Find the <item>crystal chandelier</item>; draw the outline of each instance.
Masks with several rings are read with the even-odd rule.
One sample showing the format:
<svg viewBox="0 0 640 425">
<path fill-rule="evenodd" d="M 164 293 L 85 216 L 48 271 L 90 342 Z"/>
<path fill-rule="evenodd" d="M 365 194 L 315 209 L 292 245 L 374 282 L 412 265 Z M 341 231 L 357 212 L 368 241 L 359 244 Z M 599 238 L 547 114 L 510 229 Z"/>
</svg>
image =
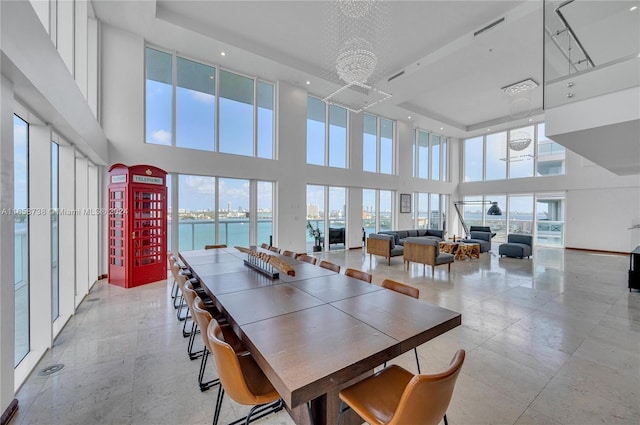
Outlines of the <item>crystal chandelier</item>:
<svg viewBox="0 0 640 425">
<path fill-rule="evenodd" d="M 531 110 L 531 91 L 537 87 L 539 84 L 529 77 L 528 79 L 518 82 L 502 88 L 503 92 L 508 96 L 509 104 L 509 115 L 513 118 L 522 118 L 528 116 Z"/>
<path fill-rule="evenodd" d="M 374 0 L 338 0 L 338 4 L 341 11 L 344 15 L 353 18 L 361 18 L 367 15 L 371 7 Z"/>
<path fill-rule="evenodd" d="M 339 77 L 347 84 L 355 84 L 353 83 L 365 84 L 374 71 L 377 63 L 377 58 L 370 43 L 361 38 L 354 38 L 346 42 L 336 61 L 336 69 Z"/>
<path fill-rule="evenodd" d="M 532 141 L 531 137 L 527 134 L 523 132 L 513 132 L 508 142 L 509 148 L 514 151 L 522 151 L 528 147 Z"/>
</svg>

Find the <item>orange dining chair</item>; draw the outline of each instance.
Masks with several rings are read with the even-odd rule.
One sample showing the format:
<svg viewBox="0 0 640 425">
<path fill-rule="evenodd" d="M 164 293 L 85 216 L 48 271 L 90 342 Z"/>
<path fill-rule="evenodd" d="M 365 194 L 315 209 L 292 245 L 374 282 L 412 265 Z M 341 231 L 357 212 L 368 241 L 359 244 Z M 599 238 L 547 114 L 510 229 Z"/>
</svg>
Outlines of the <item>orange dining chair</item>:
<svg viewBox="0 0 640 425">
<path fill-rule="evenodd" d="M 294 252 L 289 250 L 284 250 L 283 253 L 284 256 L 287 256 L 292 258 L 296 258 L 297 254 L 297 253 Z"/>
<path fill-rule="evenodd" d="M 280 249 L 274 246 L 270 246 L 269 249 L 271 251 L 276 253 L 280 253 Z"/>
<path fill-rule="evenodd" d="M 219 244 L 215 245 L 205 245 L 204 249 L 206 250 L 213 249 L 227 248 L 227 245 L 225 244 Z"/>
<path fill-rule="evenodd" d="M 345 275 L 354 278 L 370 283 L 372 282 L 372 275 L 368 273 L 358 270 L 350 268 L 345 269 Z"/>
<path fill-rule="evenodd" d="M 301 254 L 297 256 L 296 259 L 310 264 L 315 265 L 317 261 L 317 258 L 305 254 Z"/>
<path fill-rule="evenodd" d="M 262 243 L 261 246 L 262 249 L 269 249 L 270 247 L 270 245 L 266 243 Z"/>
<path fill-rule="evenodd" d="M 243 352 L 247 351 L 242 343 L 233 332 L 227 323 L 223 324 L 218 321 L 223 320 L 226 322 L 221 313 L 215 309 L 205 304 L 201 298 L 196 296 L 193 303 L 192 313 L 195 321 L 200 329 L 200 334 L 204 344 L 204 348 L 202 352 L 200 368 L 198 376 L 198 383 L 201 391 L 205 391 L 214 386 L 220 384 L 217 378 L 207 382 L 203 380 L 209 354 L 208 345 L 208 336 L 206 331 L 211 321 L 214 321 L 220 324 L 225 340 L 231 343 L 236 351 Z"/>
<path fill-rule="evenodd" d="M 318 266 L 335 272 L 338 273 L 340 272 L 340 266 L 338 265 L 325 260 L 321 260 Z"/>
<path fill-rule="evenodd" d="M 402 294 L 407 295 L 418 300 L 419 296 L 419 289 L 390 279 L 385 279 L 382 283 L 382 287 L 389 289 Z M 421 373 L 419 360 L 417 351 L 417 347 L 414 347 L 414 351 L 417 367 L 418 373 Z M 386 368 L 386 361 L 384 365 Z"/>
<path fill-rule="evenodd" d="M 437 425 L 444 418 L 445 425 L 447 424 L 446 412 L 451 400 L 455 384 L 465 358 L 465 350 L 458 350 L 447 368 L 439 373 L 415 375 L 397 365 L 392 365 L 369 377 L 339 392 L 341 403 L 337 423 L 339 425 L 341 420 L 341 415 L 350 407 L 366 422 L 371 425 L 404 425 L 408 424 Z"/>
<path fill-rule="evenodd" d="M 221 385 L 218 390 L 214 415 L 213 424 L 217 425 L 225 392 L 236 402 L 240 404 L 253 406 L 244 420 L 245 424 L 264 416 L 282 410 L 284 405 L 278 393 L 252 357 L 248 352 L 238 354 L 226 340 L 221 328 L 215 320 L 211 320 L 207 329 L 207 344 L 209 351 L 213 354 Z"/>
</svg>

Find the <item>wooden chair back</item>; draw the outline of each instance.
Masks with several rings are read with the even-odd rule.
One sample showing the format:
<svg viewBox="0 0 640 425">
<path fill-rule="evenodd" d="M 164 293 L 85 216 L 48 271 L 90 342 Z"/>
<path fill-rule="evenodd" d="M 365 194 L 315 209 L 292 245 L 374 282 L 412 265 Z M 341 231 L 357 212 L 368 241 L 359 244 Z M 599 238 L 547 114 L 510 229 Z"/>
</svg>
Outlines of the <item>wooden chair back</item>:
<svg viewBox="0 0 640 425">
<path fill-rule="evenodd" d="M 326 269 L 331 270 L 337 273 L 341 272 L 340 271 L 340 266 L 338 265 L 325 260 L 321 260 L 319 264 L 319 266 Z"/>
<path fill-rule="evenodd" d="M 385 279 L 382 283 L 382 287 L 389 289 L 402 294 L 410 296 L 417 299 L 419 298 L 419 289 L 390 279 Z"/>
<path fill-rule="evenodd" d="M 317 258 L 305 254 L 301 254 L 296 257 L 297 260 L 303 261 L 310 264 L 315 265 L 317 261 Z"/>
<path fill-rule="evenodd" d="M 345 275 L 351 277 L 370 283 L 372 282 L 372 275 L 368 273 L 358 270 L 351 268 L 347 268 L 345 271 Z"/>
</svg>

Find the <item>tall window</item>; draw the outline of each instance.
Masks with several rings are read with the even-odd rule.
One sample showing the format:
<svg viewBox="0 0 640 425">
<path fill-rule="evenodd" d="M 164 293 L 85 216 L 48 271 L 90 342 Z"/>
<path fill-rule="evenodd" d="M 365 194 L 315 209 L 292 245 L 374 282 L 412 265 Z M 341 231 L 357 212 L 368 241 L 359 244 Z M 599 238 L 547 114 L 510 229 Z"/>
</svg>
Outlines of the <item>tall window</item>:
<svg viewBox="0 0 640 425">
<path fill-rule="evenodd" d="M 447 195 L 445 195 L 434 193 L 416 193 L 415 196 L 417 200 L 417 215 L 415 216 L 416 222 L 415 227 L 421 229 L 439 229 L 446 230 L 446 211 Z"/>
<path fill-rule="evenodd" d="M 516 233 L 533 235 L 534 231 L 533 225 L 534 215 L 534 197 L 531 195 L 510 195 L 508 202 L 508 216 L 509 224 L 508 233 Z"/>
<path fill-rule="evenodd" d="M 536 243 L 541 245 L 562 247 L 564 244 L 564 194 L 541 194 L 536 196 Z"/>
<path fill-rule="evenodd" d="M 341 168 L 346 168 L 347 146 L 347 109 L 334 105 L 330 105 L 329 110 L 330 123 L 329 130 L 329 166 Z"/>
<path fill-rule="evenodd" d="M 490 227 L 493 233 L 497 235 L 491 240 L 494 242 L 506 242 L 507 236 L 507 212 L 508 212 L 506 200 L 507 199 L 505 195 L 492 195 L 494 194 L 485 196 L 485 200 L 488 201 L 497 202 L 503 214 L 501 216 L 495 215 L 487 215 L 486 213 L 490 205 L 484 204 L 484 211 L 485 225 Z"/>
<path fill-rule="evenodd" d="M 253 156 L 253 127 L 254 80 L 246 77 L 226 71 L 220 71 L 220 116 L 219 131 L 220 143 L 219 152 L 248 156 Z"/>
<path fill-rule="evenodd" d="M 483 137 L 475 137 L 477 138 L 466 139 L 464 143 L 464 182 L 480 181 L 483 180 L 483 164 L 484 160 L 483 153 Z"/>
<path fill-rule="evenodd" d="M 51 144 L 51 245 L 51 267 L 52 273 L 51 277 L 52 287 L 52 321 L 59 317 L 59 312 L 59 222 L 58 218 L 59 198 L 59 148 L 58 144 L 52 141 Z"/>
<path fill-rule="evenodd" d="M 307 115 L 307 163 L 315 165 L 328 166 L 340 168 L 347 168 L 348 113 L 346 109 L 336 105 L 330 105 L 312 96 L 308 96 Z"/>
<path fill-rule="evenodd" d="M 259 181 L 257 184 L 257 238 L 256 240 L 258 245 L 265 243 L 272 245 L 273 225 L 273 182 Z"/>
<path fill-rule="evenodd" d="M 507 132 L 499 132 L 487 136 L 486 141 L 486 171 L 485 180 L 492 180 L 505 179 L 507 170 L 506 154 L 507 144 Z"/>
<path fill-rule="evenodd" d="M 226 244 L 229 246 L 249 246 L 250 242 L 250 227 L 249 223 L 250 213 L 250 184 L 249 180 L 226 178 L 218 178 L 218 194 L 219 200 L 218 215 L 219 238 L 217 242 Z"/>
<path fill-rule="evenodd" d="M 417 130 L 417 143 L 416 162 L 417 164 L 416 168 L 418 171 L 417 177 L 425 179 L 429 178 L 429 133 L 421 130 Z"/>
<path fill-rule="evenodd" d="M 14 115 L 14 209 L 14 250 L 15 257 L 14 261 L 15 291 L 15 339 L 14 366 L 17 366 L 30 350 L 29 277 L 29 240 L 28 189 L 29 185 L 28 174 L 28 123 Z"/>
<path fill-rule="evenodd" d="M 522 128 L 516 129 L 509 131 L 509 141 L 516 141 L 524 139 L 532 141 L 526 148 L 519 150 L 515 150 L 511 147 L 509 147 L 509 178 L 534 177 L 534 149 L 536 144 L 532 142 L 535 140 L 534 125 Z"/>
<path fill-rule="evenodd" d="M 179 251 L 202 249 L 208 244 L 216 244 L 215 211 L 216 182 L 215 177 L 188 175 L 179 175 L 178 179 L 179 239 Z"/>
<path fill-rule="evenodd" d="M 179 147 L 272 159 L 274 138 L 274 85 L 264 82 L 169 53 L 146 47 L 146 94 L 145 139 L 147 143 L 169 145 Z"/>
<path fill-rule="evenodd" d="M 176 116 L 176 146 L 201 150 L 214 151 L 215 142 L 215 106 L 216 68 L 179 57 L 177 57 Z M 169 67 L 169 75 L 171 70 Z"/>
<path fill-rule="evenodd" d="M 258 128 L 257 137 L 257 147 L 258 149 L 257 156 L 261 158 L 270 159 L 274 158 L 273 152 L 274 130 L 274 85 L 260 81 L 258 81 L 257 90 L 257 102 L 258 106 L 257 117 Z"/>
<path fill-rule="evenodd" d="M 417 229 L 425 229 L 429 228 L 429 200 L 430 198 L 428 193 L 417 193 Z"/>
<path fill-rule="evenodd" d="M 393 192 L 385 190 L 363 189 L 363 202 L 362 211 L 363 223 L 362 225 L 365 230 L 365 234 L 375 233 L 382 230 L 392 230 L 393 222 Z"/>
<path fill-rule="evenodd" d="M 537 167 L 536 176 L 561 175 L 565 174 L 565 148 L 561 145 L 546 138 L 545 133 L 545 123 L 541 123 L 537 125 Z"/>
<path fill-rule="evenodd" d="M 377 191 L 372 189 L 363 189 L 362 226 L 365 231 L 365 236 L 367 236 L 371 233 L 376 233 L 377 225 L 377 216 L 378 218 L 377 209 Z"/>
<path fill-rule="evenodd" d="M 330 233 L 327 235 L 328 239 L 328 248 L 346 248 L 346 196 L 347 190 L 343 187 L 329 187 L 328 208 L 328 225 Z M 331 229 L 334 229 L 335 236 L 331 234 Z M 344 234 L 344 238 L 339 236 Z"/>
<path fill-rule="evenodd" d="M 307 163 L 315 165 L 325 165 L 325 138 L 326 118 L 325 103 L 314 97 L 309 96 L 307 108 Z"/>
<path fill-rule="evenodd" d="M 146 132 L 145 139 L 147 143 L 166 145 L 171 145 L 173 136 L 172 119 L 173 98 L 172 87 L 172 55 L 155 49 L 146 48 Z"/>
<path fill-rule="evenodd" d="M 393 197 L 394 193 L 392 191 L 384 190 L 379 190 L 379 230 L 392 230 L 393 226 Z"/>
<path fill-rule="evenodd" d="M 365 113 L 364 115 L 363 142 L 363 171 L 374 172 L 384 174 L 393 174 L 394 170 L 394 122 L 390 120 Z"/>
<path fill-rule="evenodd" d="M 365 113 L 363 117 L 363 171 L 376 172 L 377 170 L 377 136 L 378 132 L 377 127 L 377 117 Z"/>
<path fill-rule="evenodd" d="M 306 204 L 306 215 L 307 223 L 314 229 L 318 229 L 323 239 L 320 240 L 326 240 L 325 223 L 325 186 L 307 185 Z M 315 240 L 308 230 L 306 230 L 307 234 L 306 239 L 307 251 L 310 251 L 315 244 Z"/>
<path fill-rule="evenodd" d="M 436 135 L 432 135 L 431 158 L 431 180 L 440 180 L 440 169 L 441 153 L 440 136 Z"/>
</svg>

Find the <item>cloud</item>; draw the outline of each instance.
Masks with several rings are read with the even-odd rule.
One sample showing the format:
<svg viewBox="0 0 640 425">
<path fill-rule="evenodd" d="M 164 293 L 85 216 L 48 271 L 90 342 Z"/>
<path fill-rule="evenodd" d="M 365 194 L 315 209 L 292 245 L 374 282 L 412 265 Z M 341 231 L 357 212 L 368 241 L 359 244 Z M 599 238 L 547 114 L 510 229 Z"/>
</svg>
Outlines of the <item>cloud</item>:
<svg viewBox="0 0 640 425">
<path fill-rule="evenodd" d="M 170 143 L 171 145 L 171 133 L 165 130 L 161 129 L 151 133 L 151 135 L 152 143 L 169 145 Z"/>
<path fill-rule="evenodd" d="M 191 191 L 196 193 L 207 194 L 215 194 L 215 178 L 211 177 L 201 176 L 185 175 L 187 176 L 180 176 L 180 179 L 184 178 L 184 183 L 187 189 Z"/>
<path fill-rule="evenodd" d="M 198 91 L 192 90 L 190 92 L 192 98 L 197 101 L 202 103 L 209 104 L 213 104 L 216 97 L 210 94 Z"/>
</svg>

